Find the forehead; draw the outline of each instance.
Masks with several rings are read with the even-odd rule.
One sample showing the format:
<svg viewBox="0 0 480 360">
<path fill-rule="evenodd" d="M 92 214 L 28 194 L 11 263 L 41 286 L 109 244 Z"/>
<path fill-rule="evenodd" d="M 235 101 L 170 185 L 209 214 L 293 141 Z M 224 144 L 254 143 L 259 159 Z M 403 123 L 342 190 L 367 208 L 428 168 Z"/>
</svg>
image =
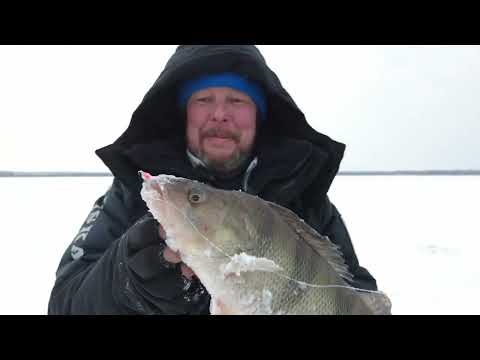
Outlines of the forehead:
<svg viewBox="0 0 480 360">
<path fill-rule="evenodd" d="M 192 94 L 192 98 L 193 96 L 210 95 L 222 95 L 229 96 L 227 95 L 234 96 L 245 97 L 250 99 L 250 96 L 243 92 L 229 87 L 211 87 L 203 89 L 197 91 Z"/>
</svg>

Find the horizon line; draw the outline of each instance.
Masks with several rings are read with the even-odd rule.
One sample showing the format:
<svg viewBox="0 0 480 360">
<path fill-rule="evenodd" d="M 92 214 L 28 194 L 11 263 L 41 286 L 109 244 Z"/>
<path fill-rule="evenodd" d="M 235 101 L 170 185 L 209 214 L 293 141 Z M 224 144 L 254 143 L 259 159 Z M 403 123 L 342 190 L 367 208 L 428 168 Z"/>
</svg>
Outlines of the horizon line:
<svg viewBox="0 0 480 360">
<path fill-rule="evenodd" d="M 346 170 L 337 172 L 339 176 L 420 176 L 430 176 L 453 175 L 459 176 L 464 175 L 480 175 L 480 170 L 389 170 L 381 171 L 383 170 L 362 171 L 364 170 L 356 171 Z M 103 177 L 114 176 L 109 172 L 86 172 L 64 171 L 0 171 L 0 177 Z"/>
</svg>

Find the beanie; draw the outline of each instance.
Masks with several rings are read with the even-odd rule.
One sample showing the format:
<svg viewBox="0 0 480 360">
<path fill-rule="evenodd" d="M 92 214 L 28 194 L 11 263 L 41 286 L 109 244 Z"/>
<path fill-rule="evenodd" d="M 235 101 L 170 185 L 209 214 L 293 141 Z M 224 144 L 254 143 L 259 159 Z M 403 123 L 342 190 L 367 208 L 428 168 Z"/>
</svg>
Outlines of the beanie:
<svg viewBox="0 0 480 360">
<path fill-rule="evenodd" d="M 235 73 L 221 73 L 223 74 L 205 75 L 186 82 L 181 87 L 179 93 L 179 102 L 182 107 L 185 107 L 189 99 L 194 92 L 211 87 L 229 87 L 242 92 L 248 95 L 253 100 L 260 112 L 262 120 L 266 118 L 267 107 L 264 93 L 260 87 L 256 84 Z"/>
</svg>

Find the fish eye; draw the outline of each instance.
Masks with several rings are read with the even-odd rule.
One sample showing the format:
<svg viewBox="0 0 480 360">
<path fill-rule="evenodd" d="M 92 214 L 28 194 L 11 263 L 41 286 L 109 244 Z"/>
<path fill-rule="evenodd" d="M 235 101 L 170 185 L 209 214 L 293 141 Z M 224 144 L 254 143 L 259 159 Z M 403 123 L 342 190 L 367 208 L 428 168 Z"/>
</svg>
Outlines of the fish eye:
<svg viewBox="0 0 480 360">
<path fill-rule="evenodd" d="M 188 195 L 188 199 L 191 203 L 196 204 L 203 202 L 206 198 L 205 192 L 195 188 L 190 190 Z"/>
</svg>

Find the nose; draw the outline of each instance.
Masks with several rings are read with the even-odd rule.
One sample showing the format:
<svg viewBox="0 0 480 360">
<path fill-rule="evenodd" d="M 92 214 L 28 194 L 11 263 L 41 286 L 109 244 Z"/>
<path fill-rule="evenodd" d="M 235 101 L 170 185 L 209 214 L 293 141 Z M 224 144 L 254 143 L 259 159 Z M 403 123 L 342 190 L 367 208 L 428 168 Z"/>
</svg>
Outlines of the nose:
<svg viewBox="0 0 480 360">
<path fill-rule="evenodd" d="M 215 107 L 213 111 L 213 120 L 215 121 L 224 122 L 228 121 L 229 115 L 226 104 L 222 102 L 220 102 L 215 104 Z"/>
</svg>

